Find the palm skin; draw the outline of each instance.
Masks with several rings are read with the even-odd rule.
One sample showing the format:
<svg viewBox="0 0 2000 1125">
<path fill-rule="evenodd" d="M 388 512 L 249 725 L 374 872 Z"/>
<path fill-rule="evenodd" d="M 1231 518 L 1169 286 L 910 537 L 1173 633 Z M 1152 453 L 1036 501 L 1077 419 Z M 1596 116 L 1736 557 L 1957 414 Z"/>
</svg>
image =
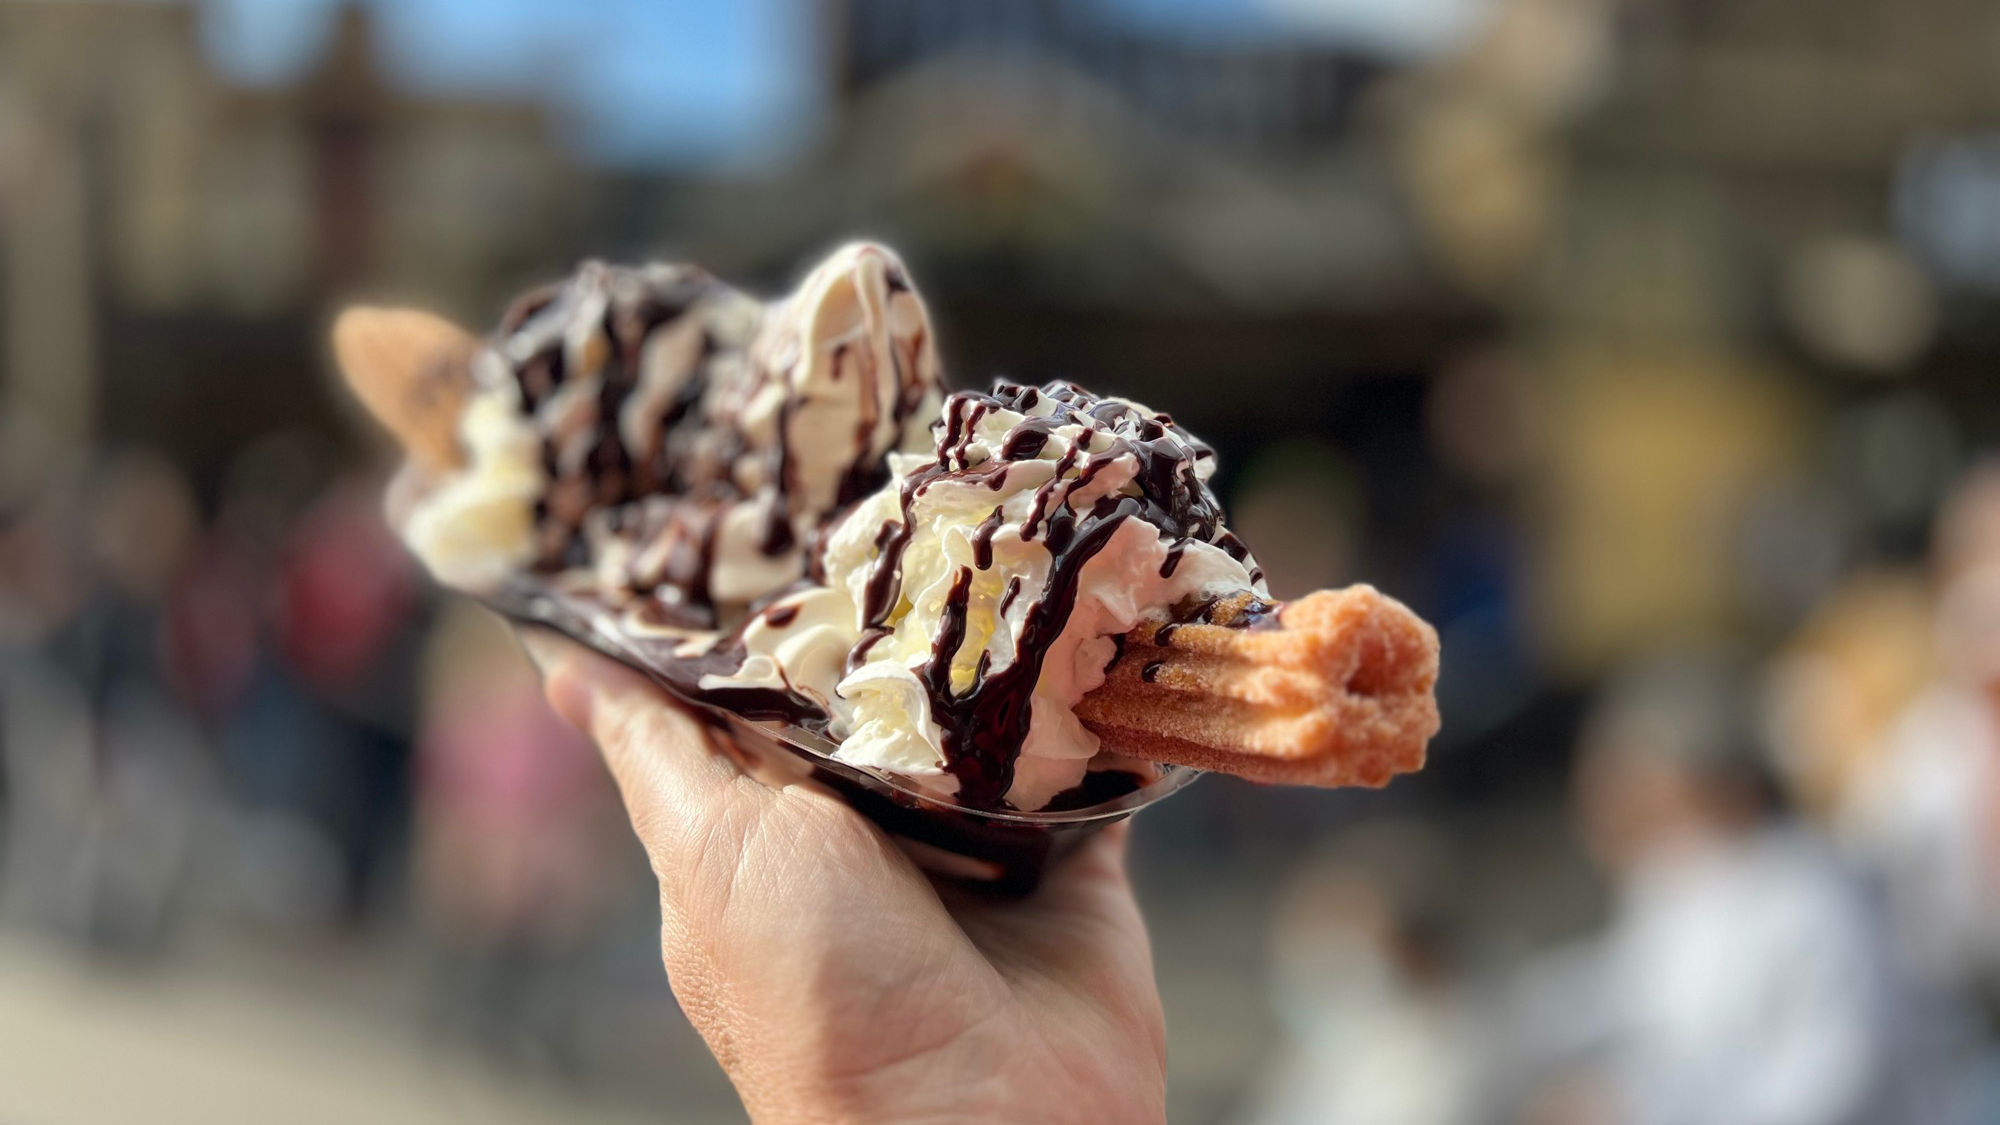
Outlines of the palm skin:
<svg viewBox="0 0 2000 1125">
<path fill-rule="evenodd" d="M 710 744 L 704 728 L 643 677 L 569 642 L 539 631 L 524 637 L 556 709 L 601 746 L 660 885 L 663 957 L 674 992 L 758 1122 L 1147 1122 L 1164 1120 L 1165 1028 L 1144 924 L 1124 871 L 1124 826 L 1104 831 L 1050 871 L 1040 890 L 1024 900 L 1003 901 L 930 880 L 878 829 L 831 794 L 803 784 L 775 789 L 744 775 Z"/>
</svg>

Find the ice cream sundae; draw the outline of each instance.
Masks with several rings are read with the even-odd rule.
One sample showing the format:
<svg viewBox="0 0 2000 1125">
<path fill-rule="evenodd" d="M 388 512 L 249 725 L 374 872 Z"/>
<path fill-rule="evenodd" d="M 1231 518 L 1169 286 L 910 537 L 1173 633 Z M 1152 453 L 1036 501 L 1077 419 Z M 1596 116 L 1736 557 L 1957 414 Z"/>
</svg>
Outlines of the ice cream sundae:
<svg viewBox="0 0 2000 1125">
<path fill-rule="evenodd" d="M 883 247 L 859 243 L 836 251 L 787 298 L 764 304 L 689 266 L 610 267 L 595 263 L 516 302 L 484 342 L 426 313 L 352 309 L 336 327 L 336 349 L 351 387 L 408 454 L 389 506 L 402 537 L 441 583 L 508 605 L 536 596 L 578 606 L 685 701 L 810 733 L 831 758 L 971 811 L 1082 808 L 1148 783 L 1164 765 L 1219 769 L 1274 783 L 1378 785 L 1420 765 L 1436 720 L 1436 633 L 1401 605 L 1364 585 L 1279 603 L 1210 489 L 1215 452 L 1162 413 L 1065 383 L 946 392 L 928 314 L 902 263 Z"/>
</svg>

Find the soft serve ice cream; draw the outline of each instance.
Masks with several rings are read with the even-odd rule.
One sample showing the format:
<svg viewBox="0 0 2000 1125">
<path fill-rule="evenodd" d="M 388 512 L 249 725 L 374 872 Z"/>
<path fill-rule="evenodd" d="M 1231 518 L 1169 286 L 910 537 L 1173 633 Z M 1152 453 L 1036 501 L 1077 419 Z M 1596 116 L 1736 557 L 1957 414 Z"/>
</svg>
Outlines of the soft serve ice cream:
<svg viewBox="0 0 2000 1125">
<path fill-rule="evenodd" d="M 1103 680 L 1123 635 L 1145 618 L 1222 593 L 1263 590 L 1261 577 L 1208 489 L 1214 454 L 1161 413 L 1061 383 L 941 396 L 938 364 L 924 307 L 893 254 L 859 243 L 836 252 L 790 298 L 766 306 L 689 267 L 618 269 L 592 264 L 561 284 L 521 299 L 470 364 L 472 386 L 457 423 L 463 465 L 414 489 L 398 520 L 413 549 L 442 581 L 487 596 L 527 590 L 584 601 L 658 655 L 654 669 L 686 697 L 760 719 L 780 719 L 827 736 L 847 764 L 897 775 L 968 807 L 1033 809 L 1082 801 L 1087 774 L 1132 766 L 1104 753 L 1071 709 Z"/>
<path fill-rule="evenodd" d="M 939 397 L 938 364 L 924 309 L 894 254 L 879 246 L 855 243 L 834 253 L 787 299 L 766 305 L 689 266 L 659 265 L 633 269 L 589 263 L 565 281 L 520 298 L 503 318 L 500 331 L 469 363 L 472 387 L 457 424 L 465 464 L 420 489 L 398 520 L 407 543 L 441 582 L 489 594 L 528 575 L 624 601 L 648 600 L 656 618 L 692 628 L 711 628 L 804 573 L 808 543 L 838 509 L 871 491 L 886 477 L 886 455 L 923 436 Z"/>
</svg>

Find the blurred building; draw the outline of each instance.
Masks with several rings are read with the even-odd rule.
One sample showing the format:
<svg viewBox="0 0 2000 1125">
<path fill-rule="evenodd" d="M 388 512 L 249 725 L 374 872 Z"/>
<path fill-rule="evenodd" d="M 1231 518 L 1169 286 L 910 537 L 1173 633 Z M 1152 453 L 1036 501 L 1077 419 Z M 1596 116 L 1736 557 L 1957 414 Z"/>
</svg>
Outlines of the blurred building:
<svg viewBox="0 0 2000 1125">
<path fill-rule="evenodd" d="M 404 293 L 438 303 L 483 306 L 549 257 L 561 233 L 570 172 L 545 107 L 531 102 L 422 96 L 401 91 L 383 77 L 367 8 L 344 7 L 320 63 L 298 80 L 272 89 L 235 86 L 220 78 L 204 56 L 194 4 L 108 2 L 0 4 L 0 242 L 6 262 L 4 333 L 9 401 L 64 431 L 156 442 L 209 471 L 244 441 L 277 425 L 332 425 L 332 406 L 319 387 L 321 319 L 330 300 L 353 291 Z"/>
<path fill-rule="evenodd" d="M 1562 189 L 1554 220 L 1515 309 L 1541 371 L 1551 444 L 1538 507 L 1546 514 L 1538 598 L 1554 655 L 1585 670 L 1671 637 L 1770 636 L 1790 628 L 1848 566 L 1906 562 L 1921 554 L 1928 516 L 1965 446 L 1993 438 L 1998 421 L 1984 373 L 2000 356 L 1990 325 L 1994 294 L 1940 267 L 1938 226 L 1956 221 L 1953 246 L 2000 219 L 2000 193 L 1979 146 L 2000 121 L 2000 92 L 1985 44 L 2000 28 L 1991 6 L 1940 0 L 1916 2 L 1568 5 L 1520 2 L 1504 10 L 1598 10 L 1613 57 L 1583 104 L 1541 125 L 1559 154 Z"/>
<path fill-rule="evenodd" d="M 1387 68 L 1383 62 L 1337 44 L 1275 39 L 1226 43 L 1145 32 L 1110 20 L 1090 6 L 1056 0 L 845 0 L 829 6 L 828 35 L 835 95 L 846 100 L 912 69 L 954 55 L 1032 54 L 1059 60 L 1112 90 L 1157 126 L 1227 149 L 1291 158 L 1333 145 L 1346 136 L 1362 91 Z"/>
<path fill-rule="evenodd" d="M 1330 370 L 1366 375 L 1419 372 L 1475 326 L 1470 311 L 1433 283 L 1385 162 L 1359 126 L 1366 99 L 1389 68 L 1354 49 L 1288 40 L 1221 42 L 1123 25 L 1088 5 L 1031 0 L 960 4 L 928 0 L 848 0 L 824 24 L 832 117 L 821 141 L 771 176 L 705 185 L 676 217 L 677 239 L 749 276 L 778 276 L 834 239 L 857 232 L 886 237 L 908 253 L 929 290 L 942 296 L 958 368 L 970 382 L 1002 369 L 1030 375 L 1082 372 L 1114 389 L 1170 395 L 1213 424 L 1229 425 L 1253 390 L 1305 398 Z M 1226 368 L 1238 379 L 1225 394 L 1211 375 Z"/>
</svg>

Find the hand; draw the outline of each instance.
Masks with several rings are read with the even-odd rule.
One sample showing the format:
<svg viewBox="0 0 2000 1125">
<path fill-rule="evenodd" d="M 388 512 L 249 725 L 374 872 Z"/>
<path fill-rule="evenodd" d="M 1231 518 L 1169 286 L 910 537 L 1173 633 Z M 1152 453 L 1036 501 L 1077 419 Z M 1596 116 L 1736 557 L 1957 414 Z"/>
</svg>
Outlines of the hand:
<svg viewBox="0 0 2000 1125">
<path fill-rule="evenodd" d="M 523 635 L 556 709 L 601 746 L 660 885 L 663 957 L 673 990 L 758 1122 L 1148 1122 L 1164 1120 L 1165 1027 L 1144 925 L 1124 871 L 1124 824 L 1101 833 L 1051 870 L 1039 891 L 1022 901 L 999 901 L 929 879 L 878 829 L 831 794 L 805 784 L 776 789 L 743 775 L 709 743 L 704 727 L 639 674 L 544 631 Z"/>
</svg>

